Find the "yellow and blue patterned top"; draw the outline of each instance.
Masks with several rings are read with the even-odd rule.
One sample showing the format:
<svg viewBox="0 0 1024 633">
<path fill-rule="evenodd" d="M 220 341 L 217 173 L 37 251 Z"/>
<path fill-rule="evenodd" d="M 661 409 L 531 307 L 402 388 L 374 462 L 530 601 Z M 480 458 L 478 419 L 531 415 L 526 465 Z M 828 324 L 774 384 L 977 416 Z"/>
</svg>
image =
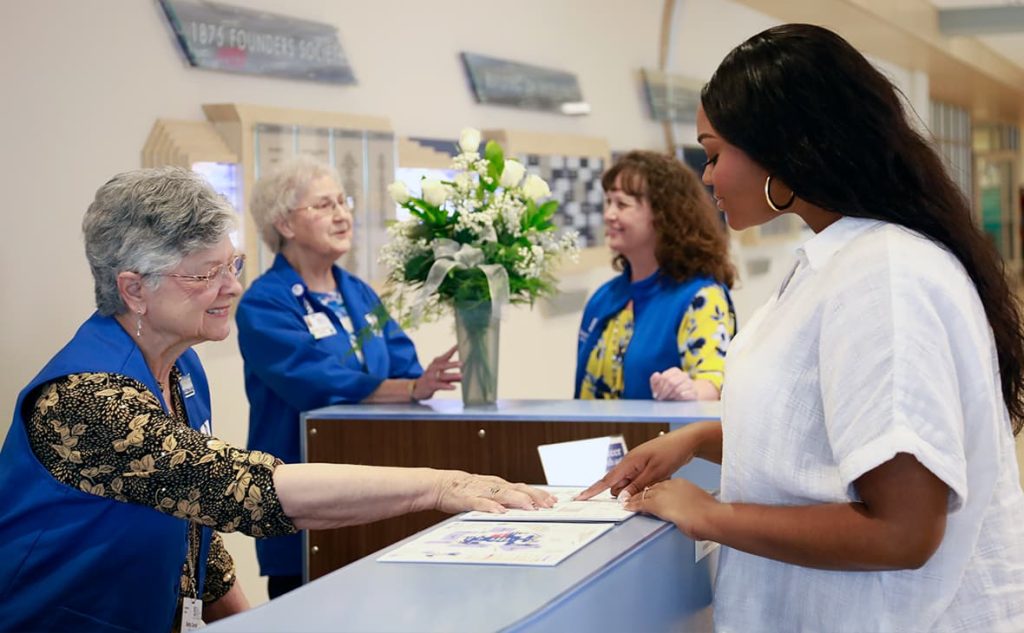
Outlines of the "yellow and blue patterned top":
<svg viewBox="0 0 1024 633">
<path fill-rule="evenodd" d="M 736 319 L 725 289 L 717 285 L 707 285 L 697 292 L 681 320 L 676 336 L 680 367 L 694 379 L 708 380 L 720 390 L 723 384 L 726 347 L 736 331 Z M 579 395 L 581 399 L 620 399 L 625 389 L 624 367 L 626 354 L 635 330 L 634 303 L 631 299 L 621 311 L 610 319 L 588 358 Z M 652 314 L 647 318 L 658 318 Z"/>
</svg>

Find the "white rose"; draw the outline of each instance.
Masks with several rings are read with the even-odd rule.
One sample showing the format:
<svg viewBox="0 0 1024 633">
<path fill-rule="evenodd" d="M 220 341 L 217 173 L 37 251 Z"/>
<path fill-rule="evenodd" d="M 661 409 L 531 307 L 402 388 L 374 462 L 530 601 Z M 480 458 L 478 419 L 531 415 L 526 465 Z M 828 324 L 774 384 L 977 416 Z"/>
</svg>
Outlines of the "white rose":
<svg viewBox="0 0 1024 633">
<path fill-rule="evenodd" d="M 410 196 L 409 192 L 405 184 L 399 181 L 395 181 L 389 185 L 387 189 L 388 193 L 395 203 L 402 205 L 406 203 L 409 200 Z"/>
<path fill-rule="evenodd" d="M 465 153 L 472 153 L 478 151 L 481 140 L 481 134 L 479 130 L 472 128 L 466 128 L 461 131 L 459 142 L 460 149 Z"/>
<path fill-rule="evenodd" d="M 528 175 L 522 186 L 523 194 L 536 202 L 545 197 L 549 196 L 551 192 L 547 183 L 541 178 L 534 174 Z"/>
<path fill-rule="evenodd" d="M 438 207 L 444 204 L 448 196 L 448 189 L 444 184 L 437 180 L 424 180 L 422 183 L 422 191 L 423 199 L 429 204 Z"/>
<path fill-rule="evenodd" d="M 522 179 L 525 172 L 525 166 L 514 159 L 505 161 L 499 184 L 506 189 L 517 186 Z"/>
</svg>

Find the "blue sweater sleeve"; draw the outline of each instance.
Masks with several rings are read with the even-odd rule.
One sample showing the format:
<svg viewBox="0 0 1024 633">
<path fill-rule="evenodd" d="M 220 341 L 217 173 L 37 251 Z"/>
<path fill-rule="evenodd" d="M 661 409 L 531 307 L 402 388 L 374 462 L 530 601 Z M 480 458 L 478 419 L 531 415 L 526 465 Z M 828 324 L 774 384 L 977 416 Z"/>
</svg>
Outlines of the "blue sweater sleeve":
<svg viewBox="0 0 1024 633">
<path fill-rule="evenodd" d="M 239 345 L 247 368 L 279 397 L 296 410 L 303 411 L 335 404 L 360 402 L 376 390 L 384 379 L 343 366 L 339 353 L 323 340 L 318 341 L 311 335 L 302 319 L 290 302 L 295 303 L 291 296 L 276 297 L 264 292 L 249 292 L 241 301 L 236 315 Z"/>
</svg>

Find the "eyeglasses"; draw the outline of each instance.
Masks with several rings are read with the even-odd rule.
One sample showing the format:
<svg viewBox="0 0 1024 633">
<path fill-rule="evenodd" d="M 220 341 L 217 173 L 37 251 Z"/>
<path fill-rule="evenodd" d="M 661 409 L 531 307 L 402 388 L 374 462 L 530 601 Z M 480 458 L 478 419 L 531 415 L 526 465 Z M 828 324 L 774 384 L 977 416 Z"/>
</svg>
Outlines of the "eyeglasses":
<svg viewBox="0 0 1024 633">
<path fill-rule="evenodd" d="M 290 209 L 294 211 L 308 210 L 322 215 L 326 215 L 335 213 L 339 207 L 345 207 L 351 212 L 354 208 L 354 197 L 342 194 L 338 194 L 336 197 L 332 196 L 325 196 L 318 202 L 312 205 Z"/>
<path fill-rule="evenodd" d="M 214 280 L 218 280 L 222 278 L 229 279 L 233 279 L 239 277 L 244 267 L 245 258 L 245 254 L 240 254 L 233 257 L 231 261 L 225 264 L 221 264 L 214 267 L 205 275 L 189 275 L 173 273 L 152 273 L 153 276 L 163 276 L 176 278 L 196 282 L 203 282 L 208 288 Z"/>
</svg>

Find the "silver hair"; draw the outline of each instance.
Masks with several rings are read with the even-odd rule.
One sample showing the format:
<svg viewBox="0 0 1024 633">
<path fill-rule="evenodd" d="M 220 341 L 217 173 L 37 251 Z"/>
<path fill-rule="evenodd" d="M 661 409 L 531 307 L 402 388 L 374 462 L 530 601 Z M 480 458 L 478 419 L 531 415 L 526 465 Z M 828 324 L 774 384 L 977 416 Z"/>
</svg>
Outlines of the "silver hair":
<svg viewBox="0 0 1024 633">
<path fill-rule="evenodd" d="M 237 227 L 237 216 L 230 203 L 196 173 L 180 167 L 162 167 L 153 169 L 139 169 L 118 174 L 97 190 L 95 198 L 86 212 L 82 225 L 87 259 L 93 274 L 97 309 L 102 316 L 121 314 L 127 310 L 117 286 L 117 274 L 127 271 L 148 275 L 169 271 L 191 254 L 214 246 Z M 160 277 L 146 277 L 146 282 L 155 287 Z"/>
<path fill-rule="evenodd" d="M 341 183 L 340 175 L 335 168 L 308 155 L 300 155 L 285 162 L 254 184 L 250 200 L 250 210 L 262 239 L 272 252 L 278 253 L 283 247 L 285 240 L 275 226 L 275 222 L 284 218 L 289 211 L 297 206 L 299 202 L 308 192 L 313 181 L 326 176 L 333 178 L 336 183 Z"/>
</svg>

